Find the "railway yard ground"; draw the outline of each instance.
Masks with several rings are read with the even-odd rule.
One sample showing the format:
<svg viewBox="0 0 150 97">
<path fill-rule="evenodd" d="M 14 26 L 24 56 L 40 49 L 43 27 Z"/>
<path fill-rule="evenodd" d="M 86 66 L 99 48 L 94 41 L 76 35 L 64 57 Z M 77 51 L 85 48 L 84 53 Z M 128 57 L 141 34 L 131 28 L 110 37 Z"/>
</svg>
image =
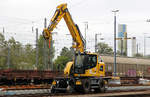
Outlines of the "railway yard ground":
<svg viewBox="0 0 150 97">
<path fill-rule="evenodd" d="M 122 86 L 110 87 L 106 87 L 107 89 L 108 90 L 104 93 L 96 93 L 92 92 L 87 94 L 75 93 L 61 93 L 53 94 L 51 93 L 49 88 L 45 87 L 46 88 L 36 88 L 36 87 L 32 89 L 31 88 L 29 89 L 14 89 L 2 90 L 1 88 L 0 95 L 2 97 L 132 97 L 130 96 L 135 97 L 149 97 L 150 95 L 150 86 L 146 86 L 145 84 L 145 86 L 141 85 L 142 86 Z"/>
</svg>

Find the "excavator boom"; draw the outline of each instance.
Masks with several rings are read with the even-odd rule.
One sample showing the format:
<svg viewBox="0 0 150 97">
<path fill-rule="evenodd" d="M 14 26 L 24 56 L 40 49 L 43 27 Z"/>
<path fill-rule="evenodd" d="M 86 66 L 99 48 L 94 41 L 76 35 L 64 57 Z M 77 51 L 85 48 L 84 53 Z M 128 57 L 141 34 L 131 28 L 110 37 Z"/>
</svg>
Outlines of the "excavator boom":
<svg viewBox="0 0 150 97">
<path fill-rule="evenodd" d="M 71 47 L 76 48 L 76 51 L 84 52 L 84 42 L 85 44 L 84 40 L 83 36 L 82 36 L 78 27 L 77 24 L 75 24 L 67 8 L 67 4 L 62 4 L 58 6 L 54 15 L 51 20 L 49 25 L 47 29 L 46 27 L 43 32 L 43 35 L 45 39 L 49 39 L 51 42 L 52 38 L 52 32 L 57 25 L 63 17 L 66 23 L 70 33 L 72 36 L 74 42 L 75 44 Z"/>
</svg>

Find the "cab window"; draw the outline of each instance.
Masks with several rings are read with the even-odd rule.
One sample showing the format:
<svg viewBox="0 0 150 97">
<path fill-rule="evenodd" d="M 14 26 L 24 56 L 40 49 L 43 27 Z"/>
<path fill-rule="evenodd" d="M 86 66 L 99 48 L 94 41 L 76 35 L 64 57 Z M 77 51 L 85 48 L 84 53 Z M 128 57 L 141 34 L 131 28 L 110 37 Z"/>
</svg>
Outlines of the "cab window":
<svg viewBox="0 0 150 97">
<path fill-rule="evenodd" d="M 86 55 L 84 59 L 84 62 L 83 62 L 85 69 L 89 69 L 95 67 L 97 63 L 97 56 L 95 55 Z"/>
<path fill-rule="evenodd" d="M 103 66 L 100 66 L 100 71 L 103 71 Z"/>
</svg>

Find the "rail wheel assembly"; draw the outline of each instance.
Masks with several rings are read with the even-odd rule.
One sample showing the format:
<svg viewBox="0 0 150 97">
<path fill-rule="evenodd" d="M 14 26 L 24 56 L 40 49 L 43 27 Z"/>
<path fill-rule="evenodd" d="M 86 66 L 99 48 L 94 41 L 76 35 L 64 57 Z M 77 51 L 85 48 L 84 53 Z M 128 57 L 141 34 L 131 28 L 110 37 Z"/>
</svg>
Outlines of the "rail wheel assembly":
<svg viewBox="0 0 150 97">
<path fill-rule="evenodd" d="M 61 93 L 63 93 L 67 91 L 66 88 L 67 90 L 68 85 L 68 81 L 65 79 L 57 79 L 59 80 L 55 80 L 53 81 L 50 89 L 51 89 L 51 93 L 63 92 Z"/>
</svg>

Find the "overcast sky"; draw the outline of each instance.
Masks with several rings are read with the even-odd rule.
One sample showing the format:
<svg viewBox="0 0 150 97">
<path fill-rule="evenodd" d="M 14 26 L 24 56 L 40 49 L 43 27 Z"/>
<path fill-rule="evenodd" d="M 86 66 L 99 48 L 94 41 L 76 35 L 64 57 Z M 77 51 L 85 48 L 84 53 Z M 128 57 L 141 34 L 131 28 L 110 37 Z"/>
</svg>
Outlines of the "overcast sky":
<svg viewBox="0 0 150 97">
<path fill-rule="evenodd" d="M 83 34 L 84 37 L 84 29 L 85 25 L 84 22 L 88 22 L 89 28 L 87 34 L 87 39 L 88 43 L 87 46 L 88 50 L 94 51 L 94 38 L 96 33 L 102 33 L 102 35 L 97 38 L 104 37 L 105 40 L 101 41 L 107 43 L 111 46 L 113 47 L 113 14 L 111 11 L 115 9 L 119 9 L 119 13 L 117 13 L 117 24 L 127 24 L 127 32 L 129 37 L 133 37 L 133 36 L 137 37 L 137 42 L 139 45 L 139 50 L 142 54 L 143 52 L 143 37 L 144 37 L 143 33 L 147 33 L 147 36 L 150 36 L 149 31 L 150 33 L 150 23 L 146 22 L 147 19 L 150 19 L 150 11 L 149 13 L 150 5 L 149 7 L 150 1 L 148 0 L 0 0 L 0 31 L 1 33 L 4 26 L 5 30 L 5 36 L 8 40 L 11 36 L 15 37 L 16 40 L 21 42 L 25 44 L 28 43 L 35 44 L 35 33 L 36 32 L 32 33 L 32 25 L 34 28 L 38 27 L 40 35 L 44 26 L 43 23 L 45 16 L 49 21 L 53 15 L 55 11 L 57 6 L 62 3 L 66 3 L 68 4 L 68 8 L 73 18 L 74 22 L 78 24 L 82 34 Z M 61 52 L 58 50 L 64 46 L 68 46 L 67 47 L 71 46 L 71 36 L 69 36 L 65 35 L 70 33 L 69 32 L 65 24 L 64 20 L 62 20 L 54 31 L 59 33 L 57 35 L 53 35 L 53 39 L 55 40 L 55 45 L 57 53 Z M 146 47 L 147 45 L 146 53 L 150 55 L 150 39 L 146 38 Z M 131 54 L 131 40 L 128 40 L 128 52 L 130 56 Z M 100 41 L 102 40 L 97 40 Z"/>
</svg>

